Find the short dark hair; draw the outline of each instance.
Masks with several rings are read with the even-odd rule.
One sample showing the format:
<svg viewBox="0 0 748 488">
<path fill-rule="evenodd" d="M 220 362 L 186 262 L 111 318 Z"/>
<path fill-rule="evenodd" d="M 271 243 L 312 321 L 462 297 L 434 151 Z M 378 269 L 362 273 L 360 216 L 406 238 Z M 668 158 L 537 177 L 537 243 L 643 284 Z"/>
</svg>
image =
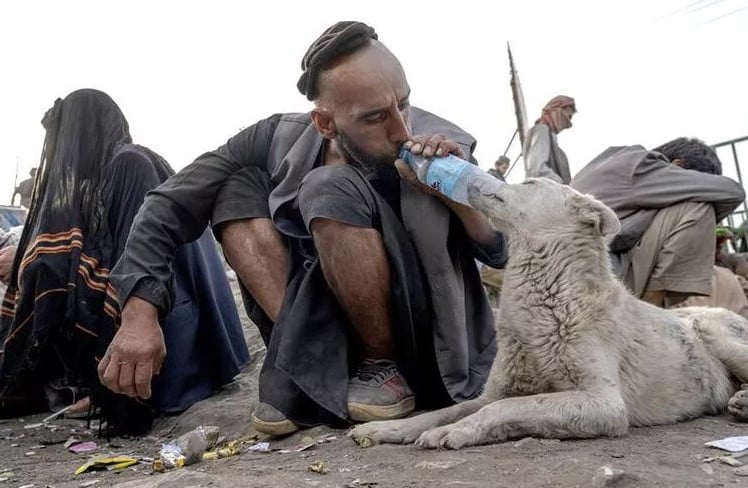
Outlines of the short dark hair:
<svg viewBox="0 0 748 488">
<path fill-rule="evenodd" d="M 362 22 L 354 21 L 341 21 L 327 28 L 320 37 L 313 42 L 306 52 L 301 62 L 302 74 L 297 83 L 297 89 L 311 101 L 315 100 L 318 95 L 318 79 L 321 71 L 338 59 L 348 54 L 355 52 L 368 44 L 370 40 L 378 40 L 378 36 L 374 29 Z"/>
<path fill-rule="evenodd" d="M 507 156 L 503 155 L 500 155 L 494 163 L 494 165 L 504 164 L 508 164 L 507 165 L 511 163 L 511 161 Z"/>
<path fill-rule="evenodd" d="M 655 148 L 654 151 L 659 152 L 669 159 L 668 161 L 681 160 L 683 168 L 716 175 L 722 175 L 722 165 L 714 149 L 698 139 L 692 138 L 680 137 Z"/>
</svg>

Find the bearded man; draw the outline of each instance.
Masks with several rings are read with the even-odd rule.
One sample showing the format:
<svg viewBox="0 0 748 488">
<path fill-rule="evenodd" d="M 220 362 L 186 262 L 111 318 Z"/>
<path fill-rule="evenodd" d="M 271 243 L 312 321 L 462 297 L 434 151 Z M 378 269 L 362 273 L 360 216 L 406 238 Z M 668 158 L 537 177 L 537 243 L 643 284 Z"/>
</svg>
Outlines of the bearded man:
<svg viewBox="0 0 748 488">
<path fill-rule="evenodd" d="M 496 352 L 493 318 L 474 259 L 500 268 L 507 261 L 505 241 L 479 212 L 446 199 L 421 183 L 398 156 L 402 146 L 427 157 L 452 153 L 469 160 L 476 141 L 459 127 L 409 104 L 410 88 L 401 65 L 367 24 L 346 21 L 330 26 L 306 51 L 297 88 L 314 106 L 309 113 L 271 115 L 238 133 L 223 146 L 200 157 L 148 196 L 135 222 L 123 256 L 111 274 L 124 307 L 121 331 L 110 346 L 108 364 L 121 369 L 101 376 L 116 391 L 134 383 L 139 396 L 150 378 L 140 371 L 158 371 L 155 361 L 163 347 L 156 318 L 169 299 L 169 263 L 178 244 L 195 238 L 209 221 L 242 285 L 245 306 L 269 348 L 260 376 L 260 403 L 251 416 L 257 431 L 283 435 L 305 426 L 397 418 L 409 414 L 417 404 L 428 409 L 472 398 L 480 394 Z"/>
</svg>

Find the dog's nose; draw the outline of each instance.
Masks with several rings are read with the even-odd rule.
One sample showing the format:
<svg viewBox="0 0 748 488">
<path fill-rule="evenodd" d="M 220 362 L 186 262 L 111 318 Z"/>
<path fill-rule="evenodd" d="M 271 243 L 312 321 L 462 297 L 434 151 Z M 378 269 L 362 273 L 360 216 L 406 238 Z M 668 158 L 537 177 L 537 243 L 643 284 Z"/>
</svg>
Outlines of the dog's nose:
<svg viewBox="0 0 748 488">
<path fill-rule="evenodd" d="M 499 200 L 498 193 L 498 189 L 505 183 L 500 180 L 490 175 L 486 174 L 472 179 L 468 182 L 467 195 L 468 193 L 468 199 L 472 204 L 474 199 L 481 196 L 488 196 Z"/>
<path fill-rule="evenodd" d="M 500 180 L 490 175 L 487 174 L 472 178 L 468 183 L 468 194 L 482 194 L 488 196 L 493 196 L 497 194 L 498 190 L 504 183 Z"/>
</svg>

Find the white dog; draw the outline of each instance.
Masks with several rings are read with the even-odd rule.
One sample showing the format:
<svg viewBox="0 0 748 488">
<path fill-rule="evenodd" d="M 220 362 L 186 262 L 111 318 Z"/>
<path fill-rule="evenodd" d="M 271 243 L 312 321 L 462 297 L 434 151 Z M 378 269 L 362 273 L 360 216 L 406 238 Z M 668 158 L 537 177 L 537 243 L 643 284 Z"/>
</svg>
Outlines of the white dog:
<svg viewBox="0 0 748 488">
<path fill-rule="evenodd" d="M 672 310 L 659 309 L 633 297 L 611 273 L 604 236 L 616 234 L 620 226 L 615 214 L 605 205 L 566 186 L 541 178 L 514 185 L 503 185 L 495 193 L 487 194 L 472 186 L 469 201 L 508 237 L 510 257 L 505 275 L 497 326 L 499 347 L 484 393 L 479 398 L 412 418 L 368 423 L 356 427 L 348 434 L 363 447 L 376 443 L 413 443 L 426 448 L 459 448 L 521 437 L 582 438 L 626 435 L 629 426 L 667 424 L 729 409 L 736 416 L 745 418 L 748 411 L 748 391 L 736 392 L 741 382 L 748 381 L 748 321 L 724 309 L 695 307 Z"/>
</svg>

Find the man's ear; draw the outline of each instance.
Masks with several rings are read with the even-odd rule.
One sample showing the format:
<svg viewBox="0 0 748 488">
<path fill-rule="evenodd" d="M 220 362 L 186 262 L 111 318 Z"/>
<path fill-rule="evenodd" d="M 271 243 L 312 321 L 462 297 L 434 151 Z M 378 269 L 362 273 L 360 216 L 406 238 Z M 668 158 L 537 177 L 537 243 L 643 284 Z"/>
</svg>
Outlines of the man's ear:
<svg viewBox="0 0 748 488">
<path fill-rule="evenodd" d="M 568 204 L 576 213 L 580 222 L 590 226 L 597 235 L 605 236 L 618 233 L 620 229 L 620 223 L 615 213 L 608 207 L 601 202 L 595 199 L 590 196 L 578 194 L 570 197 Z"/>
<path fill-rule="evenodd" d="M 326 139 L 334 139 L 337 135 L 337 129 L 334 121 L 330 113 L 326 109 L 314 108 L 311 113 L 311 117 L 317 131 Z"/>
<path fill-rule="evenodd" d="M 675 159 L 671 161 L 671 164 L 683 168 L 685 164 L 685 161 L 681 159 Z"/>
</svg>

